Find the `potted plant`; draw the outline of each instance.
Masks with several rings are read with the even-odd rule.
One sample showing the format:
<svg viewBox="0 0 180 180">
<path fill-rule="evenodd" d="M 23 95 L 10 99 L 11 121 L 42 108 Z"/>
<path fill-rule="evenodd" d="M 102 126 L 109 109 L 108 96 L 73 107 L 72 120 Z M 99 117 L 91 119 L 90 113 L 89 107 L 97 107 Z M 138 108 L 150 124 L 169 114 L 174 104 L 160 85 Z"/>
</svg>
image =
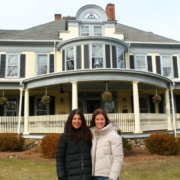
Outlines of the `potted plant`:
<svg viewBox="0 0 180 180">
<path fill-rule="evenodd" d="M 112 93 L 110 91 L 106 90 L 106 91 L 102 93 L 101 97 L 103 102 L 107 102 L 112 101 Z"/>
<path fill-rule="evenodd" d="M 46 104 L 50 103 L 51 99 L 52 98 L 48 95 L 44 95 L 41 100 L 42 103 L 45 104 Z"/>
<path fill-rule="evenodd" d="M 5 97 L 0 97 L 0 105 L 2 106 L 6 104 L 7 104 L 8 99 Z"/>
<path fill-rule="evenodd" d="M 157 94 L 152 97 L 153 103 L 160 103 L 162 99 L 160 95 Z"/>
</svg>

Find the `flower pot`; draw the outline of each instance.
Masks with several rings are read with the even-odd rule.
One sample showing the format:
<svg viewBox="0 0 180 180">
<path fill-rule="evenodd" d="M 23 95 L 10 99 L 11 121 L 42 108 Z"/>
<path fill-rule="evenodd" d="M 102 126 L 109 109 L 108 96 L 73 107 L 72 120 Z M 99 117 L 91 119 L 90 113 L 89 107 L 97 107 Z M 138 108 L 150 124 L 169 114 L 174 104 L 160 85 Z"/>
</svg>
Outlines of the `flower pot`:
<svg viewBox="0 0 180 180">
<path fill-rule="evenodd" d="M 160 103 L 162 99 L 161 96 L 156 94 L 157 95 L 155 95 L 152 97 L 153 103 Z"/>
<path fill-rule="evenodd" d="M 101 97 L 103 102 L 107 102 L 112 101 L 112 93 L 110 91 L 106 91 L 102 93 Z"/>
<path fill-rule="evenodd" d="M 51 97 L 48 95 L 44 95 L 41 100 L 42 103 L 45 104 L 49 104 L 51 100 Z"/>
<path fill-rule="evenodd" d="M 0 106 L 2 106 L 6 104 L 7 104 L 8 99 L 5 97 L 0 97 Z"/>
</svg>

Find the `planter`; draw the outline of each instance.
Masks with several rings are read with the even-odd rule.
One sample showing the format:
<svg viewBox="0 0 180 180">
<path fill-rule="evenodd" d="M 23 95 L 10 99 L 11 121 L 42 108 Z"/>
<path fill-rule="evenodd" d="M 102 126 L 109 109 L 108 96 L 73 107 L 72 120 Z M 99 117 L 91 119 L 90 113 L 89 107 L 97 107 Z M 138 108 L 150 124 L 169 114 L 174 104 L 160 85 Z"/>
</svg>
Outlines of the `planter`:
<svg viewBox="0 0 180 180">
<path fill-rule="evenodd" d="M 45 104 L 49 104 L 51 100 L 51 97 L 48 95 L 44 95 L 41 100 L 42 103 Z"/>
<path fill-rule="evenodd" d="M 2 106 L 6 104 L 7 104 L 8 99 L 5 97 L 0 97 L 0 106 Z"/>
<path fill-rule="evenodd" d="M 110 91 L 106 91 L 102 93 L 101 97 L 103 102 L 107 102 L 112 101 L 112 93 Z"/>
<path fill-rule="evenodd" d="M 160 103 L 162 99 L 161 96 L 156 94 L 157 95 L 155 95 L 152 97 L 153 103 Z"/>
</svg>

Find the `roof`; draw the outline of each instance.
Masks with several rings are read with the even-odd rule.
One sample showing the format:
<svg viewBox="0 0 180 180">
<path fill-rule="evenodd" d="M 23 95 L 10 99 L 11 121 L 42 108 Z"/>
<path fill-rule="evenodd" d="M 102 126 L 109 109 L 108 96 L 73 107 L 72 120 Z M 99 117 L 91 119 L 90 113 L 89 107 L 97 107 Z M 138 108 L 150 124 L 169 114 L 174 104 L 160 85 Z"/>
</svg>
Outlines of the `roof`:
<svg viewBox="0 0 180 180">
<path fill-rule="evenodd" d="M 53 21 L 48 23 L 33 27 L 28 29 L 22 30 L 0 30 L 0 39 L 7 40 L 59 40 L 58 31 L 61 30 L 66 30 L 67 20 L 74 19 L 74 17 L 67 17 L 60 20 Z M 171 43 L 180 43 L 179 41 L 174 40 L 158 35 L 151 33 L 153 32 L 148 32 L 141 30 L 125 25 L 117 23 L 116 26 L 116 32 L 119 33 L 123 33 L 125 38 L 124 37 L 124 41 L 144 42 L 150 42 Z"/>
</svg>

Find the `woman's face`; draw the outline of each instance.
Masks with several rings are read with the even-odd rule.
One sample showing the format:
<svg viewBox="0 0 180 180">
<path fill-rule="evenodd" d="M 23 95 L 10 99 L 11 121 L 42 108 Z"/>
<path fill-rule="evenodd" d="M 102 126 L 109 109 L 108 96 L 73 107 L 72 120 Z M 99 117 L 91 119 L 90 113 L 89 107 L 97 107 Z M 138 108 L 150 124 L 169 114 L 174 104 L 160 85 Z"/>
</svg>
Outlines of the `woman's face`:
<svg viewBox="0 0 180 180">
<path fill-rule="evenodd" d="M 75 129 L 79 129 L 81 127 L 82 123 L 82 122 L 81 118 L 79 114 L 75 114 L 73 117 L 72 121 L 72 125 Z"/>
<path fill-rule="evenodd" d="M 95 121 L 96 126 L 98 129 L 102 129 L 105 125 L 106 122 L 105 119 L 104 115 L 100 114 L 98 114 L 97 116 L 96 114 Z"/>
</svg>

